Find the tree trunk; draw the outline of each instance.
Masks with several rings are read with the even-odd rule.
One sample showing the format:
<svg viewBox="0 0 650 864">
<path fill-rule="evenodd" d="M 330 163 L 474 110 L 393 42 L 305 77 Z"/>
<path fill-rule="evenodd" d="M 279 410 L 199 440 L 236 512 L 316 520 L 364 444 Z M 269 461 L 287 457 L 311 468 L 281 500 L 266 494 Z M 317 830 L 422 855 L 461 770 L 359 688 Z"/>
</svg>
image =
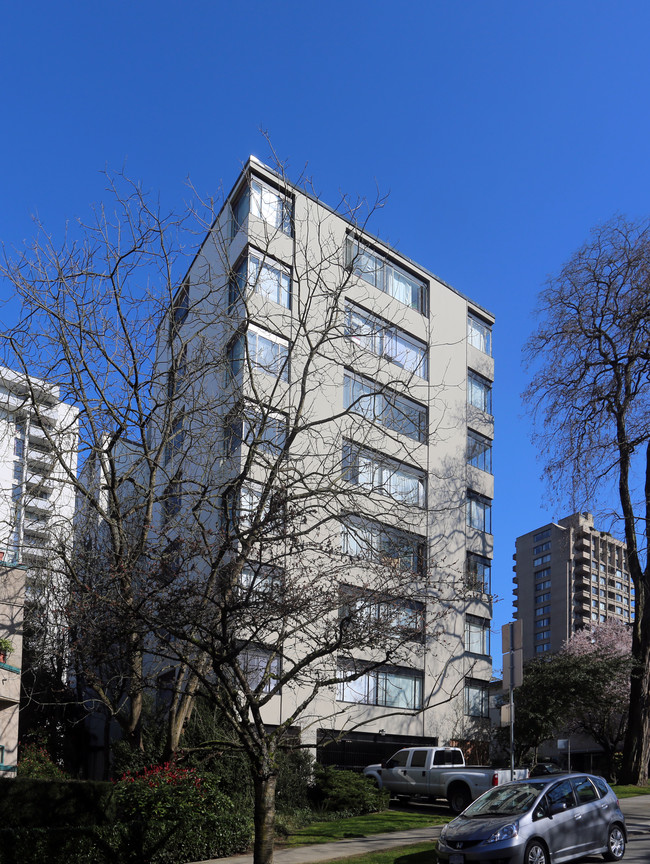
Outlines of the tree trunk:
<svg viewBox="0 0 650 864">
<path fill-rule="evenodd" d="M 634 666 L 631 677 L 630 704 L 630 711 L 624 747 L 624 756 L 620 783 L 643 785 L 647 783 L 650 757 L 650 607 L 646 602 L 644 586 L 639 586 L 643 589 L 636 592 L 636 619 L 633 640 L 633 648 Z"/>
<path fill-rule="evenodd" d="M 254 780 L 255 803 L 254 810 L 254 864 L 272 864 L 273 856 L 275 818 L 275 795 L 277 776 L 273 775 L 266 777 L 255 775 Z"/>
</svg>

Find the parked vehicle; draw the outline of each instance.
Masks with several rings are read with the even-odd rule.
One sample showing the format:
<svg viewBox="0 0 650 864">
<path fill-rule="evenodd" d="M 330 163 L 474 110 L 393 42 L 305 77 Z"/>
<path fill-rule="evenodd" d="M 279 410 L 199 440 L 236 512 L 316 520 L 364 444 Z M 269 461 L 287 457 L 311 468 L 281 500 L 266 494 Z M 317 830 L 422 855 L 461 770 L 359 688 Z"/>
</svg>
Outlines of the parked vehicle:
<svg viewBox="0 0 650 864">
<path fill-rule="evenodd" d="M 529 777 L 535 777 L 568 773 L 552 762 L 540 762 L 533 765 L 529 772 Z"/>
<path fill-rule="evenodd" d="M 438 843 L 437 853 L 439 864 L 473 864 L 477 862 L 506 861 L 513 864 L 558 864 L 588 855 L 601 854 L 609 861 L 619 861 L 624 856 L 627 839 L 625 821 L 615 794 L 603 778 L 584 774 L 568 774 L 561 777 L 551 776 L 509 783 L 489 791 L 475 801 L 459 816 L 443 827 Z"/>
<path fill-rule="evenodd" d="M 468 804 L 484 792 L 492 787 L 508 781 L 528 777 L 527 769 L 516 769 L 514 779 L 510 775 L 510 770 L 479 766 L 466 766 L 463 754 L 459 748 L 443 747 L 414 747 L 400 750 L 384 763 L 367 766 L 363 773 L 374 780 L 380 788 L 385 788 L 395 795 L 407 797 L 424 796 L 431 800 L 446 799 L 454 814 L 462 812 Z"/>
</svg>

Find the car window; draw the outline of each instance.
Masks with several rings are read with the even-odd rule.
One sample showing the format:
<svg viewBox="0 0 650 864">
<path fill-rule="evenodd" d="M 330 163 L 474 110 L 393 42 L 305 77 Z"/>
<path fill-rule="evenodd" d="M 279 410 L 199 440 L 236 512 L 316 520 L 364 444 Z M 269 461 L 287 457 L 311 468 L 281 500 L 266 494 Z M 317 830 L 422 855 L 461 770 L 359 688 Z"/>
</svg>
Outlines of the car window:
<svg viewBox="0 0 650 864">
<path fill-rule="evenodd" d="M 475 801 L 465 810 L 463 815 L 468 818 L 481 817 L 488 815 L 515 815 L 524 813 L 530 809 L 540 793 L 543 784 L 538 784 L 527 782 L 521 782 L 495 787 Z"/>
<path fill-rule="evenodd" d="M 387 761 L 386 766 L 388 768 L 398 767 L 402 766 L 406 766 L 408 757 L 410 750 L 401 750 L 396 753 Z"/>
<path fill-rule="evenodd" d="M 428 750 L 423 749 L 419 750 L 414 750 L 412 754 L 411 764 L 410 762 L 411 767 L 424 767 L 426 763 L 427 751 Z"/>
<path fill-rule="evenodd" d="M 592 777 L 593 781 L 601 797 L 605 797 L 610 792 L 610 788 L 604 779 L 600 777 Z"/>
<path fill-rule="evenodd" d="M 598 799 L 598 794 L 594 786 L 591 782 L 589 778 L 585 777 L 573 781 L 576 797 L 579 804 L 584 804 Z"/>
<path fill-rule="evenodd" d="M 454 764 L 454 757 L 457 751 L 447 750 L 439 750 L 434 753 L 433 765 L 450 765 Z"/>
<path fill-rule="evenodd" d="M 555 808 L 559 805 L 565 805 L 565 809 L 569 809 L 575 807 L 575 801 L 572 784 L 569 780 L 563 780 L 555 785 L 548 791 L 547 796 L 551 808 Z"/>
</svg>

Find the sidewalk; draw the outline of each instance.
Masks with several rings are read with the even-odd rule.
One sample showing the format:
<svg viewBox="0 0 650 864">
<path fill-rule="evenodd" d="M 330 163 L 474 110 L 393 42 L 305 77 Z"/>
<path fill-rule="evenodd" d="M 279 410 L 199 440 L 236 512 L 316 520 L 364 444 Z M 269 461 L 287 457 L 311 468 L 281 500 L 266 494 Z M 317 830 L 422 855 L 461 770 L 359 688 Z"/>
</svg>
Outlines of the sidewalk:
<svg viewBox="0 0 650 864">
<path fill-rule="evenodd" d="M 274 853 L 274 864 L 312 864 L 410 845 L 437 839 L 442 827 L 441 825 L 422 828 L 351 838 L 333 842 L 286 849 L 277 849 Z M 650 796 L 643 795 L 620 800 L 621 808 L 626 818 L 628 833 L 645 833 L 650 831 Z M 226 858 L 211 859 L 203 862 L 194 862 L 194 864 L 253 864 L 253 854 L 243 854 Z"/>
<path fill-rule="evenodd" d="M 442 825 L 406 830 L 346 839 L 328 843 L 302 846 L 288 849 L 276 849 L 274 853 L 274 864 L 311 864 L 359 855 L 438 839 Z M 194 862 L 194 864 L 253 864 L 253 854 L 244 854 L 225 858 L 212 859 L 202 862 Z"/>
</svg>

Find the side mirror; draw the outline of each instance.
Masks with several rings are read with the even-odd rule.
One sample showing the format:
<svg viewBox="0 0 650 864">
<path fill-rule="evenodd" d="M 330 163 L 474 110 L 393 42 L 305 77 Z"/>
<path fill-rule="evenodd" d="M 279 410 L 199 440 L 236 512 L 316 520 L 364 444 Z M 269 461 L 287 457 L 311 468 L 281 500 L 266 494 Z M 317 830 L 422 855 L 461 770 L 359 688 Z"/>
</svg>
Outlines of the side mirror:
<svg viewBox="0 0 650 864">
<path fill-rule="evenodd" d="M 568 809 L 566 802 L 556 802 L 551 805 L 550 814 L 553 815 L 566 811 Z"/>
</svg>

